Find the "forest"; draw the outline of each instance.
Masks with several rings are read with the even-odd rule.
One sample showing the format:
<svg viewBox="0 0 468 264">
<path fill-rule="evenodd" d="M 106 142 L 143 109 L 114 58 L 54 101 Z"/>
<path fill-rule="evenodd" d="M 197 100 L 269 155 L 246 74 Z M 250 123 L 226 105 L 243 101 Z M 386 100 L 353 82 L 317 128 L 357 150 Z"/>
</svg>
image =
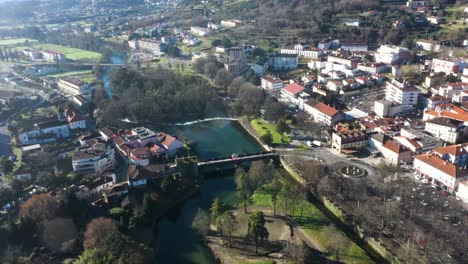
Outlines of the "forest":
<svg viewBox="0 0 468 264">
<path fill-rule="evenodd" d="M 185 75 L 167 70 L 159 69 L 158 71 L 142 70 L 138 71 L 131 69 L 118 69 L 110 73 L 110 78 L 113 96 L 112 100 L 108 99 L 102 89 L 96 91 L 95 98 L 95 105 L 102 110 L 102 122 L 109 125 L 115 124 L 116 121 L 127 118 L 132 121 L 144 123 L 153 122 L 162 123 L 193 119 L 202 118 L 210 107 L 215 106 L 219 103 L 218 97 L 214 88 L 204 79 L 200 77 L 192 75 Z"/>
</svg>

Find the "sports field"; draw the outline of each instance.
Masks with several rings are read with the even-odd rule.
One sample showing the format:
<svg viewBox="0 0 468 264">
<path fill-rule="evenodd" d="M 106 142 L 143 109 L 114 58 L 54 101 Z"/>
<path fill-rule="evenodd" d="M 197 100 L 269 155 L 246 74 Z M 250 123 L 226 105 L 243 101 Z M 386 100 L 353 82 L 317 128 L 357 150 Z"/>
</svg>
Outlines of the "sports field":
<svg viewBox="0 0 468 264">
<path fill-rule="evenodd" d="M 101 59 L 102 55 L 100 53 L 96 52 L 79 49 L 63 46 L 52 44 L 44 43 L 40 43 L 38 44 L 34 44 L 27 47 L 16 47 L 17 50 L 20 50 L 28 48 L 35 49 L 49 50 L 57 52 L 63 53 L 67 59 L 73 60 L 88 61 L 97 62 Z"/>
</svg>

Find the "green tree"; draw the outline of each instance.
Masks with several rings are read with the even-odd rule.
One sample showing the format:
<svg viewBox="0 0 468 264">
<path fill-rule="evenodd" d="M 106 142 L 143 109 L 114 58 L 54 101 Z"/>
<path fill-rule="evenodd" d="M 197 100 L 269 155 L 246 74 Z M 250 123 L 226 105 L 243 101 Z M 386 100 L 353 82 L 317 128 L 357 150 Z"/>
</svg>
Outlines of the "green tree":
<svg viewBox="0 0 468 264">
<path fill-rule="evenodd" d="M 249 177 L 245 170 L 241 168 L 238 168 L 235 173 L 235 180 L 237 193 L 238 197 L 242 200 L 244 207 L 244 212 L 247 213 L 247 206 L 250 200 L 251 194 L 252 196 L 253 191 L 250 185 Z"/>
<path fill-rule="evenodd" d="M 282 119 L 278 121 L 276 125 L 276 130 L 277 128 L 278 132 L 282 134 L 289 131 L 289 127 L 285 120 L 283 119 Z"/>
<path fill-rule="evenodd" d="M 267 145 L 271 145 L 273 142 L 273 138 L 271 134 L 271 133 L 268 132 L 260 136 L 260 141 Z"/>
<path fill-rule="evenodd" d="M 236 227 L 237 223 L 235 217 L 232 212 L 228 211 L 226 212 L 225 212 L 219 217 L 217 221 L 222 235 L 224 235 L 228 237 L 229 247 L 232 247 L 232 235 Z"/>
<path fill-rule="evenodd" d="M 223 210 L 223 206 L 219 198 L 217 196 L 214 200 L 210 209 L 211 215 L 211 222 L 213 223 L 217 223 L 216 221 L 218 217 L 222 214 Z"/>
<path fill-rule="evenodd" d="M 249 217 L 248 228 L 246 238 L 255 242 L 256 253 L 258 254 L 258 242 L 263 240 L 268 239 L 269 233 L 265 226 L 266 222 L 262 211 L 256 211 Z"/>
<path fill-rule="evenodd" d="M 10 174 L 13 170 L 14 166 L 14 162 L 11 160 L 5 157 L 3 157 L 0 164 L 2 168 L 3 173 L 6 174 Z"/>
<path fill-rule="evenodd" d="M 98 249 L 94 248 L 95 249 L 88 249 L 84 251 L 76 262 L 73 263 L 78 264 L 106 264 L 113 263 L 115 259 L 114 258 L 111 252 L 107 255 L 102 249 Z"/>
<path fill-rule="evenodd" d="M 196 230 L 202 237 L 204 240 L 209 230 L 210 220 L 208 213 L 207 213 L 200 208 L 199 208 L 192 222 L 192 228 Z"/>
<path fill-rule="evenodd" d="M 63 209 L 65 213 L 76 221 L 80 216 L 85 214 L 88 207 L 87 207 L 86 203 L 78 199 L 75 194 L 71 189 L 67 189 L 67 190 L 61 192 L 60 195 L 60 205 L 62 209 Z"/>
</svg>

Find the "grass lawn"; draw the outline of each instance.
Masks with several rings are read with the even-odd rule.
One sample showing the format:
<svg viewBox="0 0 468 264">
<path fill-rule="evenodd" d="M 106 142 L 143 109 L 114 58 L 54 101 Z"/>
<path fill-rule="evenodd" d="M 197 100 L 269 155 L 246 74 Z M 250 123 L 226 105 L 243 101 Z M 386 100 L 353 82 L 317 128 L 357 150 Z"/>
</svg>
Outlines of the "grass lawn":
<svg viewBox="0 0 468 264">
<path fill-rule="evenodd" d="M 53 44 L 43 43 L 39 43 L 41 44 L 36 44 L 28 46 L 29 48 L 38 49 L 50 50 L 53 51 L 63 53 L 67 59 L 74 60 L 79 60 L 97 62 L 101 59 L 102 55 L 100 53 L 96 52 L 79 49 L 63 46 Z M 15 49 L 20 50 L 24 49 L 27 47 L 18 47 Z"/>
<path fill-rule="evenodd" d="M 1 39 L 0 42 L 0 46 L 5 45 L 11 45 L 22 44 L 28 42 L 30 43 L 37 42 L 37 40 L 25 38 L 15 38 L 11 39 Z"/>
<path fill-rule="evenodd" d="M 291 138 L 287 136 L 281 135 L 277 130 L 275 125 L 269 123 L 262 119 L 258 118 L 257 119 L 253 119 L 250 123 L 251 125 L 255 130 L 258 134 L 260 136 L 261 136 L 269 132 L 272 135 L 274 144 L 280 144 L 289 143 L 291 140 Z"/>
<path fill-rule="evenodd" d="M 61 78 L 64 77 L 73 77 L 77 79 L 84 81 L 82 82 L 92 83 L 96 81 L 96 77 L 93 74 L 91 70 L 84 70 L 82 71 L 78 71 L 68 72 L 57 74 L 48 75 L 47 77 Z"/>
<path fill-rule="evenodd" d="M 15 154 L 17 158 L 15 162 L 15 163 L 14 167 L 13 172 L 15 172 L 19 169 L 21 168 L 22 162 L 22 150 L 21 148 L 13 147 L 13 154 Z"/>
<path fill-rule="evenodd" d="M 336 258 L 334 252 L 331 252 L 331 241 L 329 241 L 329 233 L 326 232 L 328 226 L 333 223 L 317 208 L 313 204 L 303 200 L 297 202 L 293 218 L 300 224 L 300 226 L 304 229 L 305 233 L 309 235 L 322 250 L 327 253 L 328 256 L 331 260 Z M 336 230 L 345 242 L 339 257 L 341 262 L 348 263 L 373 263 L 365 251 L 348 238 L 345 234 L 338 230 Z M 266 187 L 265 189 L 256 191 L 251 198 L 254 206 L 256 206 L 272 208 L 271 198 L 272 194 Z M 278 212 L 281 213 L 282 208 L 276 208 Z M 281 199 L 278 199 L 278 207 L 281 203 Z"/>
</svg>

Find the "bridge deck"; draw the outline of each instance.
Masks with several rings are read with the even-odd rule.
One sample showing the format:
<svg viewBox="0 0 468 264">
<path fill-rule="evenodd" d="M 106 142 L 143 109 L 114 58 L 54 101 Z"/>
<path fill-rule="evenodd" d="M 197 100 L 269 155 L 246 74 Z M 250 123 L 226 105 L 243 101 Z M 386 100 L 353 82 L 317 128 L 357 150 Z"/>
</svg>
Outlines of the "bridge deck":
<svg viewBox="0 0 468 264">
<path fill-rule="evenodd" d="M 268 152 L 270 153 L 263 153 L 259 154 L 247 155 L 239 157 L 235 157 L 223 158 L 212 160 L 198 162 L 198 166 L 215 165 L 219 164 L 232 163 L 236 163 L 241 162 L 258 160 L 278 156 L 278 154 L 273 152 Z"/>
</svg>

